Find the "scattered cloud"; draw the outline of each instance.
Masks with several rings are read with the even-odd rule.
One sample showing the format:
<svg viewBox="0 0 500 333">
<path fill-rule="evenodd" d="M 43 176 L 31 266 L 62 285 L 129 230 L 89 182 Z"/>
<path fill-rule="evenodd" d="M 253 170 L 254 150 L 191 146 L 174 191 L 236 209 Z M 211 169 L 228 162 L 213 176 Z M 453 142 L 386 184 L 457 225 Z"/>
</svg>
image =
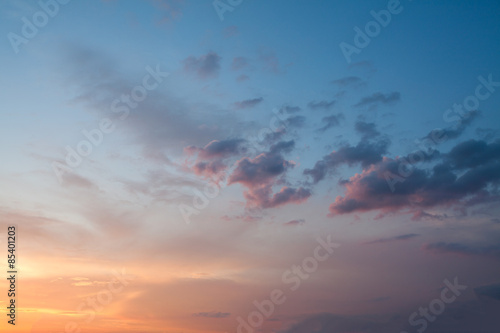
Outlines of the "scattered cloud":
<svg viewBox="0 0 500 333">
<path fill-rule="evenodd" d="M 392 237 L 386 238 L 382 238 L 372 241 L 365 243 L 366 244 L 376 244 L 392 242 L 397 241 L 412 239 L 419 236 L 420 235 L 412 233 L 410 234 L 406 234 Z"/>
<path fill-rule="evenodd" d="M 197 313 L 193 313 L 193 316 L 196 317 L 215 318 L 225 318 L 230 316 L 231 314 L 232 313 L 218 312 L 201 312 Z"/>
<path fill-rule="evenodd" d="M 355 76 L 349 76 L 334 80 L 331 82 L 341 88 L 345 88 L 351 86 L 360 86 L 365 84 L 363 80 L 359 77 Z"/>
<path fill-rule="evenodd" d="M 367 140 L 372 139 L 380 135 L 380 134 L 376 128 L 376 127 L 375 123 L 369 123 L 362 121 L 357 121 L 355 124 L 355 129 L 358 133 L 362 135 L 362 140 Z"/>
<path fill-rule="evenodd" d="M 316 110 L 322 109 L 323 110 L 329 110 L 334 106 L 336 102 L 335 100 L 329 101 L 324 100 L 322 101 L 312 101 L 309 103 L 308 104 L 309 108 Z"/>
<path fill-rule="evenodd" d="M 425 245 L 424 248 L 425 250 L 436 253 L 451 253 L 468 256 L 478 256 L 491 257 L 496 259 L 500 259 L 500 245 L 471 245 L 460 243 L 453 243 L 439 242 Z"/>
<path fill-rule="evenodd" d="M 300 225 L 305 223 L 305 219 L 296 219 L 292 220 L 288 222 L 284 223 L 284 225 L 289 226 L 293 226 Z"/>
<path fill-rule="evenodd" d="M 231 65 L 231 69 L 236 71 L 244 68 L 248 66 L 248 62 L 247 58 L 239 56 L 239 57 L 234 57 Z"/>
<path fill-rule="evenodd" d="M 228 25 L 225 29 L 224 27 L 223 34 L 226 39 L 227 38 L 233 37 L 238 35 L 239 34 L 239 30 L 237 26 L 233 25 L 229 26 Z"/>
<path fill-rule="evenodd" d="M 369 96 L 363 97 L 359 102 L 354 105 L 354 107 L 364 107 L 375 108 L 380 105 L 391 105 L 401 100 L 401 96 L 399 92 L 393 92 L 385 94 L 378 92 Z"/>
<path fill-rule="evenodd" d="M 191 56 L 187 57 L 183 62 L 185 71 L 196 74 L 198 78 L 203 79 L 213 78 L 218 76 L 220 68 L 220 63 L 221 57 L 214 52 L 210 52 L 206 54 L 199 57 Z"/>
<path fill-rule="evenodd" d="M 333 127 L 340 125 L 340 121 L 346 118 L 344 116 L 342 113 L 338 113 L 340 114 L 328 116 L 323 118 L 322 121 L 324 124 L 324 126 L 319 129 L 318 130 L 318 131 L 323 132 Z"/>
<path fill-rule="evenodd" d="M 239 110 L 243 109 L 252 108 L 254 107 L 263 101 L 263 99 L 264 98 L 261 97 L 257 98 L 249 99 L 233 103 L 233 105 L 234 109 Z"/>
</svg>

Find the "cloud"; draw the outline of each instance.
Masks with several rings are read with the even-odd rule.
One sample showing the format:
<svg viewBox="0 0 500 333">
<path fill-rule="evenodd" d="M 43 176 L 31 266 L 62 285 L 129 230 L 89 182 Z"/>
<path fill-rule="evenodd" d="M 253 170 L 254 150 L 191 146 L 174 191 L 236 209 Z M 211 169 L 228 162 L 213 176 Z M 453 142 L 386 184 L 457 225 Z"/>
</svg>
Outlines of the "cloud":
<svg viewBox="0 0 500 333">
<path fill-rule="evenodd" d="M 435 129 L 428 133 L 423 139 L 428 139 L 432 140 L 436 143 L 444 142 L 444 141 L 457 138 L 463 134 L 463 133 L 472 122 L 480 115 L 479 111 L 474 110 L 465 113 L 463 117 L 458 120 L 455 126 L 449 127 L 445 129 Z"/>
<path fill-rule="evenodd" d="M 243 126 L 236 122 L 233 112 L 221 112 L 219 108 L 207 106 L 201 113 L 195 105 L 184 99 L 177 97 L 171 86 L 170 77 L 165 77 L 156 90 L 149 92 L 147 98 L 138 104 L 136 108 L 130 108 L 122 101 L 121 96 L 130 95 L 132 87 L 142 83 L 142 76 L 130 79 L 127 71 L 120 68 L 116 61 L 96 50 L 70 44 L 63 47 L 62 58 L 61 62 L 66 70 L 66 78 L 64 85 L 73 88 L 76 96 L 71 102 L 80 104 L 95 113 L 99 117 L 110 118 L 116 122 L 116 130 L 113 135 L 121 135 L 126 134 L 127 140 L 140 148 L 148 161 L 159 163 L 163 165 L 176 154 L 181 154 L 184 146 L 191 145 L 200 145 L 219 137 L 227 137 L 230 133 L 230 127 L 240 131 Z M 130 115 L 124 121 L 119 118 L 122 114 L 115 111 L 122 109 L 128 110 Z M 166 71 L 166 67 L 161 64 L 157 65 L 151 64 L 152 71 Z M 115 101 L 119 102 L 116 107 L 112 106 Z M 148 71 L 144 68 L 144 75 L 148 75 Z"/>
<path fill-rule="evenodd" d="M 323 101 L 312 101 L 308 103 L 309 108 L 316 110 L 320 109 L 327 110 L 331 109 L 335 104 L 336 102 L 335 100 L 329 101 L 321 100 Z"/>
<path fill-rule="evenodd" d="M 374 108 L 382 104 L 387 105 L 391 105 L 400 100 L 401 98 L 400 93 L 398 92 L 394 92 L 386 94 L 385 94 L 378 92 L 368 96 L 362 98 L 359 102 L 354 105 L 354 107 L 363 107 L 367 106 L 371 108 Z"/>
<path fill-rule="evenodd" d="M 438 206 L 460 205 L 464 207 L 495 201 L 500 197 L 494 188 L 500 183 L 500 151 L 499 142 L 487 143 L 483 141 L 471 140 L 458 144 L 447 154 L 434 154 L 427 156 L 422 152 L 423 157 L 411 166 L 408 161 L 412 160 L 411 156 L 393 159 L 384 156 L 387 146 L 387 141 L 383 140 L 375 144 L 363 140 L 355 147 L 344 147 L 326 156 L 311 169 L 306 169 L 304 173 L 312 176 L 315 183 L 323 179 L 328 172 L 341 163 L 361 162 L 363 167 L 362 172 L 340 183 L 346 188 L 344 196 L 338 196 L 330 206 L 331 215 L 374 210 L 397 211 L 403 208 L 409 208 L 416 218 L 431 216 L 423 213 L 423 209 Z M 429 170 L 419 164 L 430 161 L 436 162 Z"/>
<path fill-rule="evenodd" d="M 327 313 L 313 316 L 305 319 L 288 329 L 279 332 L 282 333 L 330 333 L 334 332 L 343 333 L 357 332 L 364 333 L 371 333 L 388 332 L 389 330 L 384 331 L 386 325 L 377 322 L 361 316 L 347 316 L 331 314 Z"/>
<path fill-rule="evenodd" d="M 456 145 L 446 156 L 447 161 L 456 169 L 464 169 L 477 167 L 492 162 L 500 162 L 500 140 L 488 145 L 485 141 L 469 140 Z"/>
<path fill-rule="evenodd" d="M 214 161 L 206 162 L 205 161 L 197 162 L 192 168 L 195 173 L 195 174 L 209 178 L 217 177 L 218 176 L 224 171 L 227 169 L 227 165 L 222 162 L 217 160 L 218 161 Z"/>
<path fill-rule="evenodd" d="M 182 15 L 182 8 L 184 4 L 184 0 L 149 0 L 149 2 L 153 4 L 159 11 L 161 14 L 160 24 L 170 23 L 174 21 L 179 19 Z"/>
<path fill-rule="evenodd" d="M 275 74 L 280 74 L 284 72 L 284 71 L 281 67 L 280 63 L 278 59 L 274 54 L 274 53 L 270 52 L 264 53 L 266 52 L 261 52 L 259 58 L 259 60 L 263 63 L 263 67 L 264 71 Z"/>
<path fill-rule="evenodd" d="M 248 206 L 253 207 L 264 208 L 264 209 L 276 207 L 292 203 L 301 203 L 307 200 L 311 195 L 310 190 L 302 187 L 298 188 L 293 188 L 285 186 L 280 189 L 276 194 L 272 194 L 272 185 L 268 184 L 265 184 L 261 186 L 252 186 L 249 191 L 244 193 Z"/>
<path fill-rule="evenodd" d="M 406 234 L 388 238 L 383 238 L 372 241 L 371 241 L 364 244 L 375 244 L 392 242 L 397 241 L 412 239 L 419 236 L 420 235 L 412 233 L 410 234 Z"/>
<path fill-rule="evenodd" d="M 359 86 L 364 84 L 364 81 L 360 78 L 356 76 L 348 76 L 335 80 L 333 80 L 332 83 L 342 88 L 344 88 L 350 86 Z"/>
<path fill-rule="evenodd" d="M 247 80 L 249 80 L 249 76 L 248 76 L 244 74 L 240 75 L 235 79 L 239 82 L 243 82 Z"/>
<path fill-rule="evenodd" d="M 220 63 L 221 57 L 214 52 L 210 52 L 206 54 L 199 57 L 190 56 L 183 61 L 184 66 L 184 70 L 187 72 L 195 73 L 200 79 L 204 79 L 216 77 L 218 75 L 220 68 Z"/>
<path fill-rule="evenodd" d="M 341 120 L 345 119 L 344 115 L 342 113 L 338 113 L 340 114 L 328 116 L 323 118 L 322 121 L 325 125 L 319 129 L 318 130 L 318 131 L 323 132 L 331 128 L 339 125 Z"/>
<path fill-rule="evenodd" d="M 196 317 L 217 318 L 225 318 L 230 316 L 231 314 L 232 313 L 216 312 L 201 312 L 197 313 L 193 313 L 193 316 Z"/>
<path fill-rule="evenodd" d="M 250 99 L 237 102 L 233 103 L 233 107 L 237 110 L 250 108 L 254 107 L 263 101 L 263 98 L 261 97 L 258 98 Z"/>
<path fill-rule="evenodd" d="M 348 164 L 349 166 L 360 163 L 364 169 L 383 160 L 383 156 L 387 151 L 390 141 L 384 138 L 383 138 L 375 142 L 371 142 L 367 140 L 362 140 L 355 146 L 346 145 L 331 153 L 325 156 L 322 160 L 318 161 L 312 169 L 307 169 L 302 172 L 306 175 L 312 176 L 314 183 L 317 183 L 323 179 L 324 179 L 327 174 L 335 170 L 335 168 L 343 164 Z"/>
<path fill-rule="evenodd" d="M 224 37 L 227 38 L 233 37 L 238 35 L 239 34 L 239 30 L 237 26 L 232 25 L 227 27 L 223 30 Z"/>
<path fill-rule="evenodd" d="M 278 184 L 278 178 L 284 175 L 286 171 L 294 167 L 293 163 L 284 159 L 282 153 L 290 153 L 294 147 L 294 140 L 282 141 L 270 147 L 269 151 L 261 154 L 252 159 L 246 157 L 238 161 L 235 169 L 229 178 L 228 184 L 240 183 L 249 189 L 244 194 L 247 201 L 247 206 L 251 207 L 266 208 L 271 208 L 291 203 L 299 203 L 305 201 L 311 194 L 310 190 L 303 188 L 295 188 L 284 186 L 277 192 L 273 194 L 273 186 Z"/>
<path fill-rule="evenodd" d="M 300 225 L 305 223 L 305 219 L 296 219 L 292 220 L 288 222 L 284 223 L 284 225 L 289 226 L 293 226 Z"/>
<path fill-rule="evenodd" d="M 491 257 L 496 259 L 500 259 L 500 245 L 470 245 L 459 243 L 454 243 L 438 242 L 425 245 L 424 248 L 425 250 L 436 253 L 451 253 L 468 256 L 478 256 Z"/>
<path fill-rule="evenodd" d="M 294 165 L 287 161 L 279 153 L 265 152 L 252 159 L 246 157 L 238 161 L 236 169 L 233 172 L 229 179 L 229 183 L 241 183 L 249 187 L 252 187 L 256 185 L 267 184 L 270 179 L 282 174 Z"/>
<path fill-rule="evenodd" d="M 496 283 L 498 284 L 495 284 L 483 286 L 478 287 L 474 289 L 475 294 L 479 297 L 483 296 L 486 297 L 494 299 L 500 301 L 500 284 Z"/>
<path fill-rule="evenodd" d="M 240 57 L 242 56 L 233 58 L 233 60 L 231 66 L 232 70 L 239 70 L 245 68 L 247 65 L 248 67 L 248 60 L 244 57 Z"/>
<path fill-rule="evenodd" d="M 438 164 L 430 171 L 414 167 L 410 175 L 405 178 L 398 176 L 398 171 L 402 161 L 385 158 L 383 161 L 364 170 L 342 183 L 346 190 L 344 197 L 338 196 L 330 206 L 330 211 L 332 215 L 363 211 L 375 210 L 396 211 L 406 207 L 414 210 L 441 205 L 467 204 L 461 200 L 467 198 L 469 204 L 477 204 L 489 200 L 492 194 L 487 191 L 488 185 L 496 183 L 500 180 L 500 162 L 481 166 L 467 171 L 462 174 L 458 175 L 446 164 Z"/>
<path fill-rule="evenodd" d="M 236 139 L 217 140 L 213 140 L 202 148 L 199 148 L 195 146 L 189 146 L 185 148 L 185 152 L 189 155 L 197 155 L 196 161 L 192 169 L 196 174 L 204 177 L 213 178 L 215 177 L 220 178 L 221 173 L 227 169 L 227 165 L 224 163 L 224 159 L 237 156 L 241 154 L 245 151 L 244 140 L 235 138 Z"/>
<path fill-rule="evenodd" d="M 76 187 L 91 189 L 97 189 L 97 187 L 93 182 L 88 179 L 73 172 L 68 172 L 70 173 L 66 173 L 62 174 L 62 181 L 64 185 L 68 185 Z"/>
<path fill-rule="evenodd" d="M 287 126 L 299 128 L 304 126 L 306 122 L 306 118 L 307 117 L 298 115 L 296 116 L 291 117 L 287 119 L 286 118 L 286 122 Z"/>
<path fill-rule="evenodd" d="M 380 135 L 381 134 L 377 131 L 375 123 L 369 123 L 362 121 L 357 121 L 355 124 L 355 129 L 358 133 L 362 135 L 363 140 L 366 140 L 374 138 Z"/>
<path fill-rule="evenodd" d="M 210 142 L 203 148 L 199 148 L 194 146 L 185 147 L 185 151 L 191 154 L 197 153 L 199 157 L 203 159 L 222 158 L 238 154 L 242 152 L 242 145 L 245 140 L 236 138 L 234 139 L 218 140 L 214 140 Z"/>
<path fill-rule="evenodd" d="M 300 107 L 296 106 L 285 105 L 280 109 L 280 113 L 285 114 L 292 114 L 300 112 L 302 109 Z"/>
</svg>

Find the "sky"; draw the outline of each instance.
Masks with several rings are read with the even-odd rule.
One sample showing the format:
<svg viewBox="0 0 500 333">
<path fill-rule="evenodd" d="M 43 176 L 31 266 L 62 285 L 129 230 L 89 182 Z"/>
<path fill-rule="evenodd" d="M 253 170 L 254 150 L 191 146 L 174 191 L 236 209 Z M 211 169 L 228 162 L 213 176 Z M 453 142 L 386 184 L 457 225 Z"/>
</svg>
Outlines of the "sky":
<svg viewBox="0 0 500 333">
<path fill-rule="evenodd" d="M 1 331 L 24 333 L 84 332 L 93 333 L 423 333 L 498 333 L 500 302 L 500 43 L 500 1 L 344 0 L 143 0 L 7 0 L 0 2 L 1 61 L 0 139 L 0 242 L 2 250 L 0 293 Z M 9 280 L 7 255 L 15 254 L 15 281 Z M 15 229 L 15 251 L 7 253 L 9 226 Z"/>
</svg>

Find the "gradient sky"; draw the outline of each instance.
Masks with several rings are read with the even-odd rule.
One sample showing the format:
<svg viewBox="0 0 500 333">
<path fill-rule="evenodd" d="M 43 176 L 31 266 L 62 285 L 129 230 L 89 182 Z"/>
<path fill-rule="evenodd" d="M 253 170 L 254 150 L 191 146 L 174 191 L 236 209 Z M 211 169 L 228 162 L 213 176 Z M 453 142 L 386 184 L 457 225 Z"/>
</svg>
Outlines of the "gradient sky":
<svg viewBox="0 0 500 333">
<path fill-rule="evenodd" d="M 7 225 L 17 225 L 18 285 L 16 327 L 6 323 L 7 282 L 0 283 L 1 331 L 24 333 L 75 332 L 214 333 L 232 332 L 301 333 L 499 332 L 500 288 L 500 2 L 496 0 L 469 1 L 371 0 L 358 1 L 294 0 L 196 0 L 103 1 L 7 0 L 0 2 L 1 126 L 0 243 L 5 250 Z M 412 314 L 439 302 L 448 284 L 455 281 L 467 287 L 432 320 L 411 323 Z M 268 315 L 259 314 L 255 304 L 271 299 L 272 290 L 282 290 L 285 300 Z M 321 241 L 339 244 L 323 262 L 313 258 Z M 240 318 L 249 323 L 253 315 L 265 319 L 251 330 L 242 328 Z M 391 14 L 384 27 L 374 21 L 378 13 Z M 346 58 L 344 47 L 358 48 Z M 0 265 L 6 271 L 6 259 Z"/>
</svg>

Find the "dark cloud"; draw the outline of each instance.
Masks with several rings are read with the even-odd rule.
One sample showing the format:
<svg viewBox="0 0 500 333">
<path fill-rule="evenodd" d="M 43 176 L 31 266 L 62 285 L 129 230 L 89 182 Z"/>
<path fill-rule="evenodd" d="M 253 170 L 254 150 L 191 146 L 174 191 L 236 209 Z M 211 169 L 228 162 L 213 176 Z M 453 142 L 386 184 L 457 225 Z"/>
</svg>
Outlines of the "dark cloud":
<svg viewBox="0 0 500 333">
<path fill-rule="evenodd" d="M 242 154 L 245 150 L 244 143 L 245 141 L 241 139 L 228 139 L 226 140 L 214 140 L 212 141 L 202 148 L 191 146 L 185 148 L 185 152 L 189 155 L 197 155 L 196 162 L 192 168 L 195 174 L 211 178 L 220 175 L 228 166 L 222 161 L 226 158 L 234 157 Z"/>
<path fill-rule="evenodd" d="M 324 100 L 322 101 L 312 101 L 309 103 L 308 104 L 309 108 L 316 110 L 320 109 L 327 110 L 331 109 L 335 104 L 336 102 L 335 100 L 329 101 Z"/>
<path fill-rule="evenodd" d="M 324 126 L 319 129 L 318 130 L 318 131 L 323 132 L 333 127 L 340 125 L 340 120 L 346 119 L 342 113 L 338 113 L 340 114 L 328 116 L 323 118 L 322 121 L 324 124 Z"/>
<path fill-rule="evenodd" d="M 433 142 L 437 144 L 451 139 L 455 139 L 462 135 L 463 133 L 480 114 L 479 111 L 473 110 L 465 113 L 463 117 L 459 119 L 455 125 L 451 127 L 444 129 L 435 129 L 427 134 L 423 139 L 429 139 L 433 141 Z"/>
<path fill-rule="evenodd" d="M 358 133 L 362 135 L 363 140 L 371 139 L 376 137 L 381 134 L 377 131 L 375 123 L 369 123 L 362 121 L 357 121 L 355 124 L 355 129 Z"/>
<path fill-rule="evenodd" d="M 353 165 L 359 163 L 364 168 L 382 161 L 383 154 L 385 154 L 390 143 L 388 139 L 383 138 L 375 142 L 371 142 L 367 140 L 362 140 L 355 146 L 344 146 L 333 152 L 327 155 L 321 160 L 317 162 L 313 168 L 304 170 L 304 174 L 312 176 L 314 183 L 316 183 L 323 179 L 329 172 L 334 171 L 335 168 L 343 164 Z"/>
<path fill-rule="evenodd" d="M 385 94 L 378 92 L 363 98 L 353 106 L 358 107 L 362 107 L 367 106 L 371 108 L 377 107 L 379 105 L 384 104 L 389 105 L 394 103 L 400 100 L 401 97 L 399 92 L 394 92 L 386 94 Z"/>
<path fill-rule="evenodd" d="M 296 106 L 285 105 L 280 109 L 280 113 L 285 114 L 292 114 L 300 112 L 302 109 L 300 107 Z"/>
<path fill-rule="evenodd" d="M 493 245 L 470 245 L 459 243 L 453 243 L 439 242 L 425 245 L 424 249 L 436 253 L 452 253 L 461 255 L 472 256 L 479 256 L 492 257 L 496 259 L 500 259 L 500 245 L 497 244 Z"/>
<path fill-rule="evenodd" d="M 349 65 L 349 68 L 354 69 L 360 69 L 365 70 L 369 72 L 373 72 L 376 71 L 372 63 L 368 61 L 358 61 L 360 62 L 355 62 Z"/>
<path fill-rule="evenodd" d="M 414 211 L 418 211 L 428 207 L 432 207 L 440 205 L 451 205 L 470 206 L 497 200 L 498 196 L 495 191 L 490 185 L 498 185 L 500 178 L 500 153 L 497 148 L 496 143 L 487 145 L 483 142 L 470 141 L 464 145 L 460 144 L 453 148 L 453 154 L 438 155 L 441 161 L 429 170 L 413 166 L 409 169 L 400 169 L 402 165 L 409 164 L 407 159 L 392 159 L 386 158 L 360 173 L 341 183 L 346 187 L 346 193 L 344 197 L 339 196 L 330 206 L 331 215 L 348 213 L 358 211 L 367 211 L 377 209 L 388 211 L 396 211 L 402 208 L 409 208 Z M 483 147 L 473 159 L 469 161 L 469 156 L 466 152 L 472 146 Z M 319 167 L 315 174 L 311 172 L 315 179 L 322 179 Z M 403 170 L 406 177 L 401 176 L 400 171 Z"/>
<path fill-rule="evenodd" d="M 285 186 L 280 189 L 276 194 L 272 194 L 272 186 L 267 184 L 262 186 L 251 187 L 249 191 L 245 192 L 245 197 L 249 206 L 263 208 L 272 208 L 292 203 L 301 203 L 308 199 L 311 195 L 310 190 L 301 187 L 299 188 L 293 188 Z"/>
<path fill-rule="evenodd" d="M 232 70 L 239 70 L 245 68 L 248 64 L 248 60 L 244 57 L 234 57 L 231 66 Z"/>
<path fill-rule="evenodd" d="M 420 220 L 424 219 L 429 220 L 442 221 L 450 217 L 446 214 L 435 214 L 429 213 L 423 210 L 418 210 L 413 213 L 412 221 L 413 220 Z"/>
<path fill-rule="evenodd" d="M 271 179 L 284 173 L 288 169 L 293 167 L 293 164 L 287 161 L 278 153 L 267 152 L 259 155 L 253 159 L 248 158 L 244 158 L 238 161 L 236 169 L 233 172 L 229 179 L 229 183 L 242 183 L 249 187 L 257 185 L 267 184 Z"/>
<path fill-rule="evenodd" d="M 199 57 L 190 56 L 183 61 L 185 71 L 195 73 L 199 78 L 204 79 L 216 77 L 218 75 L 220 68 L 220 63 L 221 57 L 214 52 L 210 52 L 206 54 Z"/>
<path fill-rule="evenodd" d="M 481 139 L 486 141 L 490 141 L 498 136 L 500 132 L 499 130 L 497 130 L 489 128 L 476 128 L 475 130 L 475 134 L 481 138 Z"/>
<path fill-rule="evenodd" d="M 240 75 L 235 79 L 239 82 L 242 82 L 248 80 L 249 80 L 249 76 L 248 76 L 244 74 Z"/>
<path fill-rule="evenodd" d="M 214 177 L 218 175 L 222 172 L 227 169 L 227 165 L 222 162 L 218 160 L 214 161 L 206 162 L 204 161 L 198 162 L 193 166 L 193 170 L 197 175 L 204 176 L 210 178 Z"/>
<path fill-rule="evenodd" d="M 291 152 L 294 147 L 294 141 L 282 141 L 271 146 L 269 151 L 261 154 L 252 159 L 246 157 L 238 161 L 235 169 L 229 178 L 228 184 L 240 183 L 249 189 L 244 194 L 247 201 L 247 206 L 262 208 L 270 208 L 292 203 L 299 203 L 305 201 L 311 194 L 310 190 L 303 188 L 294 188 L 286 186 L 282 187 L 279 191 L 273 194 L 273 186 L 278 184 L 279 177 L 282 177 L 286 171 L 294 167 L 294 164 L 284 159 L 282 154 Z"/>
<path fill-rule="evenodd" d="M 358 86 L 364 84 L 364 81 L 360 78 L 356 76 L 347 76 L 349 77 L 345 77 L 335 80 L 333 80 L 332 83 L 342 88 L 344 88 L 348 86 L 353 86 L 351 85 Z"/>
<path fill-rule="evenodd" d="M 235 138 L 237 139 L 214 140 L 209 143 L 203 148 L 199 148 L 194 146 L 185 147 L 185 151 L 192 154 L 194 153 L 198 153 L 198 156 L 204 159 L 221 158 L 229 156 L 238 154 L 242 152 L 241 148 L 244 141 L 243 139 L 239 139 Z"/>
<path fill-rule="evenodd" d="M 479 297 L 486 297 L 494 299 L 500 301 L 500 284 L 491 284 L 493 285 L 488 285 L 475 288 L 474 290 L 475 294 Z"/>
<path fill-rule="evenodd" d="M 201 312 L 197 313 L 193 313 L 193 316 L 196 317 L 217 318 L 225 318 L 230 316 L 231 314 L 232 313 L 216 312 Z"/>
<path fill-rule="evenodd" d="M 286 121 L 287 126 L 293 127 L 300 128 L 304 126 L 306 122 L 306 118 L 305 116 L 301 116 L 297 115 L 299 116 L 294 116 L 287 119 L 286 119 L 285 123 Z"/>
<path fill-rule="evenodd" d="M 453 167 L 459 169 L 472 168 L 492 162 L 500 162 L 500 141 L 489 144 L 484 141 L 473 140 L 469 140 L 456 145 L 446 156 L 447 159 Z"/>
<path fill-rule="evenodd" d="M 288 140 L 290 141 L 282 141 L 272 145 L 270 148 L 270 152 L 273 153 L 290 153 L 293 149 L 295 146 L 295 142 L 292 140 Z"/>
<path fill-rule="evenodd" d="M 374 244 L 391 242 L 405 240 L 412 239 L 419 236 L 420 235 L 412 233 L 410 234 L 406 234 L 393 237 L 379 239 L 365 243 L 366 244 Z"/>
<path fill-rule="evenodd" d="M 387 325 L 382 324 L 362 316 L 346 316 L 331 314 L 320 314 L 306 319 L 286 330 L 280 331 L 280 333 L 330 333 L 334 332 L 339 333 L 358 332 L 362 333 L 389 332 L 383 329 L 387 329 Z"/>
<path fill-rule="evenodd" d="M 261 97 L 258 98 L 250 99 L 237 102 L 236 101 L 233 105 L 234 109 L 238 110 L 243 109 L 250 108 L 254 107 L 263 101 L 263 98 Z"/>
<path fill-rule="evenodd" d="M 300 225 L 305 223 L 305 219 L 296 219 L 292 220 L 288 222 L 284 223 L 284 225 L 289 226 L 293 226 Z"/>
</svg>

